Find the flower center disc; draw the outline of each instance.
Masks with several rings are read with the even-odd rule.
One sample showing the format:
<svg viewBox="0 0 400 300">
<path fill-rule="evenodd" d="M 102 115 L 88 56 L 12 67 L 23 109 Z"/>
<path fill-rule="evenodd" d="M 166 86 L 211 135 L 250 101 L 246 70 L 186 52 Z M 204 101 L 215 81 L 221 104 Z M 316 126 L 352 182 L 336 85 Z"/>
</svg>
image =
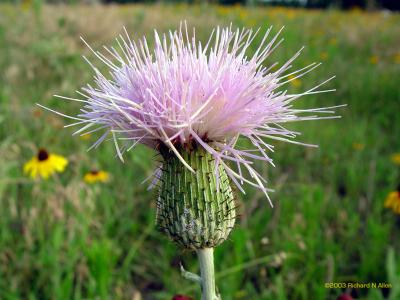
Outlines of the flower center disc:
<svg viewBox="0 0 400 300">
<path fill-rule="evenodd" d="M 48 152 L 44 149 L 40 149 L 38 153 L 37 157 L 39 161 L 43 161 L 47 160 L 49 156 Z"/>
</svg>

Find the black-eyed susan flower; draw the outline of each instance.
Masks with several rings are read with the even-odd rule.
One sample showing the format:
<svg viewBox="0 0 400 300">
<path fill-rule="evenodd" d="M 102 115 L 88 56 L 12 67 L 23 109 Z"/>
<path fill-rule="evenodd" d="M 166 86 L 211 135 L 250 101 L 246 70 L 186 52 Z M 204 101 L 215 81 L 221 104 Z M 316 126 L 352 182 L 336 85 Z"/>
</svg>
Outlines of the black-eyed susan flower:
<svg viewBox="0 0 400 300">
<path fill-rule="evenodd" d="M 36 155 L 32 159 L 25 163 L 23 169 L 24 173 L 28 175 L 33 178 L 40 177 L 46 179 L 50 176 L 56 172 L 63 172 L 68 164 L 68 160 L 64 157 L 59 155 L 47 152 L 45 149 L 41 148 Z"/>
<path fill-rule="evenodd" d="M 178 30 L 160 36 L 155 30 L 153 50 L 144 38 L 136 43 L 127 34 L 118 38 L 119 52 L 112 47 L 106 50 L 108 54 L 93 50 L 94 55 L 110 68 L 110 79 L 91 63 L 95 73 L 95 86 L 89 85 L 83 88 L 82 99 L 57 96 L 64 99 L 80 102 L 84 106 L 78 116 L 69 116 L 75 123 L 70 125 L 80 125 L 79 133 L 101 130 L 105 132 L 92 146 L 96 147 L 111 134 L 118 155 L 123 161 L 123 153 L 141 143 L 159 152 L 163 160 L 162 165 L 155 172 L 155 176 L 160 179 L 156 215 L 158 228 L 182 247 L 197 251 L 200 263 L 201 276 L 187 276 L 202 283 L 203 300 L 217 300 L 214 282 L 213 259 L 213 248 L 225 241 L 235 224 L 236 214 L 235 198 L 232 185 L 236 185 L 243 193 L 245 183 L 260 189 L 269 200 L 265 177 L 256 170 L 254 161 L 261 161 L 273 164 L 270 154 L 274 147 L 267 141 L 274 140 L 303 144 L 293 140 L 299 133 L 284 127 L 291 122 L 331 118 L 335 118 L 333 109 L 337 107 L 301 109 L 294 108 L 294 102 L 302 96 L 333 91 L 319 89 L 330 78 L 301 93 L 288 93 L 285 89 L 285 84 L 297 80 L 320 65 L 313 63 L 298 70 L 291 69 L 295 59 L 301 54 L 301 49 L 279 67 L 263 65 L 266 60 L 282 41 L 278 40 L 279 32 L 270 40 L 271 27 L 260 40 L 253 31 L 248 29 L 216 28 L 205 45 L 196 40 L 195 33 L 190 33 L 184 25 Z M 252 56 L 247 53 L 256 39 L 260 41 Z M 238 146 L 238 139 L 246 139 L 251 146 L 244 148 Z"/>
<path fill-rule="evenodd" d="M 392 191 L 394 192 L 390 192 L 386 198 L 384 205 L 384 207 L 393 210 L 394 213 L 399 214 L 400 214 L 400 191 Z"/>
<path fill-rule="evenodd" d="M 98 182 L 102 182 L 104 183 L 108 181 L 109 179 L 109 173 L 101 170 L 92 170 L 84 175 L 84 178 L 83 178 L 86 183 L 92 184 Z"/>
</svg>

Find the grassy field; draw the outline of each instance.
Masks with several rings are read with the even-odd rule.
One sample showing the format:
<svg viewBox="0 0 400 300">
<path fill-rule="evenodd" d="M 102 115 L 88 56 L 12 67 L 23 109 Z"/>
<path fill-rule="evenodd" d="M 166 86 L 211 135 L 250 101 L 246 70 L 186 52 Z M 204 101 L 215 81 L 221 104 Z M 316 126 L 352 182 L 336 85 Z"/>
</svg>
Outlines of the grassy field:
<svg viewBox="0 0 400 300">
<path fill-rule="evenodd" d="M 269 180 L 275 207 L 271 209 L 265 197 L 249 186 L 246 195 L 239 195 L 240 217 L 230 239 L 216 250 L 217 284 L 224 299 L 334 299 L 346 290 L 325 287 L 325 282 L 392 283 L 392 289 L 347 289 L 357 299 L 400 299 L 400 218 L 383 207 L 384 199 L 400 182 L 399 166 L 390 157 L 400 151 L 400 15 L 385 13 L 292 10 L 280 8 L 256 8 L 201 6 L 103 6 L 40 7 L 0 5 L 0 299 L 171 299 L 176 294 L 185 294 L 199 300 L 199 288 L 181 277 L 179 271 L 180 261 L 189 271 L 198 272 L 196 257 L 192 252 L 182 252 L 155 229 L 155 191 L 146 191 L 147 186 L 140 183 L 152 172 L 154 152 L 141 146 L 127 154 L 124 165 L 116 158 L 113 143 L 107 142 L 93 152 L 85 152 L 97 136 L 71 137 L 72 129 L 61 129 L 68 121 L 35 107 L 36 102 L 73 114 L 77 113 L 79 106 L 55 99 L 53 94 L 75 97 L 74 91 L 92 80 L 93 75 L 81 55 L 93 56 L 79 39 L 80 34 L 97 50 L 104 44 L 111 45 L 124 26 L 136 38 L 151 33 L 154 28 L 163 31 L 176 27 L 183 18 L 197 28 L 197 35 L 205 41 L 213 25 L 228 25 L 266 28 L 273 24 L 275 32 L 285 24 L 284 43 L 266 63 L 283 62 L 302 46 L 307 46 L 295 66 L 299 68 L 314 61 L 323 61 L 322 66 L 303 79 L 288 86 L 289 91 L 299 92 L 333 75 L 338 77 L 326 86 L 338 90 L 334 93 L 305 97 L 297 107 L 329 106 L 347 103 L 349 107 L 339 110 L 342 119 L 297 124 L 290 127 L 304 132 L 300 140 L 321 145 L 316 149 L 275 142 L 276 152 L 272 154 L 277 168 L 259 164 L 258 168 Z M 33 180 L 23 174 L 23 166 L 36 152 L 41 146 L 70 160 L 66 171 L 47 180 Z M 93 168 L 110 172 L 111 182 L 89 185 L 83 181 L 83 175 Z"/>
</svg>

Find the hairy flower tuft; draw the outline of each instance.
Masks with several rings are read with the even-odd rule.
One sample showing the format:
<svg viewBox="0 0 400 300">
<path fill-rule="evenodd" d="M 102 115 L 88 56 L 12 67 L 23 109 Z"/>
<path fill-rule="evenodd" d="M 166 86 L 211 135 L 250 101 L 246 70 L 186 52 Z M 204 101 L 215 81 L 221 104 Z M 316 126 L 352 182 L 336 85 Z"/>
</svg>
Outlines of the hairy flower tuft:
<svg viewBox="0 0 400 300">
<path fill-rule="evenodd" d="M 331 91 L 318 88 L 331 79 L 324 81 L 313 88 L 299 94 L 291 94 L 281 88 L 288 82 L 296 80 L 320 65 L 313 63 L 297 71 L 288 72 L 301 50 L 279 68 L 274 64 L 268 67 L 262 64 L 283 40 L 278 41 L 279 32 L 271 38 L 271 28 L 266 31 L 253 55 L 249 57 L 247 51 L 259 32 L 246 29 L 216 28 L 205 45 L 197 40 L 194 29 L 190 35 L 185 24 L 176 31 L 161 35 L 154 31 L 154 49 L 150 49 L 145 38 L 137 42 L 132 41 L 125 30 L 125 38 L 121 35 L 117 39 L 118 49 L 105 47 L 105 54 L 92 50 L 95 56 L 109 67 L 111 78 L 105 76 L 88 61 L 95 73 L 95 86 L 88 85 L 78 92 L 84 99 L 57 96 L 61 98 L 80 102 L 84 105 L 78 117 L 68 117 L 77 121 L 71 125 L 83 125 L 76 133 L 85 134 L 100 130 L 105 132 L 90 148 L 97 147 L 107 136 L 112 135 L 118 156 L 123 160 L 123 153 L 140 143 L 161 151 L 170 151 L 190 172 L 195 172 L 182 155 L 182 150 L 200 147 L 212 156 L 215 166 L 213 170 L 218 173 L 221 167 L 242 192 L 244 182 L 262 190 L 268 197 L 265 179 L 254 169 L 254 160 L 260 160 L 273 164 L 268 152 L 274 149 L 266 140 L 277 140 L 300 144 L 292 139 L 299 134 L 285 128 L 284 124 L 295 121 L 333 118 L 337 116 L 322 117 L 318 114 L 333 113 L 332 108 L 294 109 L 291 103 L 302 96 Z M 248 139 L 252 145 L 251 149 L 240 149 L 237 144 L 239 138 Z M 217 188 L 220 176 L 216 174 Z M 161 168 L 154 173 L 159 177 Z"/>
</svg>

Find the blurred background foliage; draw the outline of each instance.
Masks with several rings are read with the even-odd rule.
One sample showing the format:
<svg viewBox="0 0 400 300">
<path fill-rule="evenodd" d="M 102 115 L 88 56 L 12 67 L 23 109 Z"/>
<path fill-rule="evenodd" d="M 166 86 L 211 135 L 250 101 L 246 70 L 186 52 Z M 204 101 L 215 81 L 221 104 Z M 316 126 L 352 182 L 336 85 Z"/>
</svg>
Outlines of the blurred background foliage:
<svg viewBox="0 0 400 300">
<path fill-rule="evenodd" d="M 217 282 L 224 299 L 335 299 L 344 292 L 358 299 L 399 299 L 400 274 L 400 219 L 392 210 L 383 208 L 385 199 L 400 184 L 400 85 L 400 15 L 386 11 L 336 10 L 313 10 L 263 6 L 258 7 L 226 6 L 212 4 L 190 5 L 186 3 L 118 5 L 50 5 L 35 0 L 0 5 L 0 145 L 0 299 L 171 299 L 176 294 L 187 294 L 199 300 L 198 287 L 183 279 L 178 271 L 181 261 L 189 271 L 199 271 L 194 253 L 181 251 L 154 229 L 155 191 L 147 191 L 147 185 L 141 183 L 154 169 L 155 152 L 140 146 L 127 154 L 124 165 L 116 158 L 113 143 L 107 142 L 88 154 L 86 150 L 96 139 L 96 135 L 71 137 L 72 128 L 62 129 L 69 121 L 41 109 L 34 104 L 39 103 L 70 114 L 78 113 L 79 105 L 53 98 L 54 94 L 76 97 L 75 90 L 93 80 L 93 74 L 80 55 L 88 56 L 102 71 L 106 69 L 79 39 L 80 34 L 97 50 L 103 45 L 115 45 L 114 39 L 125 26 L 135 40 L 146 33 L 151 44 L 154 27 L 162 32 L 176 28 L 181 20 L 187 20 L 190 26 L 195 26 L 198 38 L 205 42 L 213 26 L 228 25 L 266 28 L 273 24 L 275 33 L 284 24 L 284 43 L 264 64 L 283 63 L 303 45 L 307 46 L 294 67 L 300 68 L 314 61 L 323 61 L 322 66 L 304 78 L 293 81 L 286 87 L 291 92 L 300 92 L 333 75 L 338 77 L 325 88 L 337 88 L 335 93 L 307 97 L 297 103 L 297 107 L 319 107 L 347 103 L 348 107 L 339 111 L 343 119 L 290 125 L 292 129 L 304 132 L 299 140 L 320 145 L 319 150 L 272 141 L 276 149 L 271 155 L 277 168 L 261 164 L 257 167 L 275 191 L 271 196 L 275 205 L 272 210 L 263 194 L 248 186 L 244 195 L 238 193 L 240 219 L 229 240 L 216 250 Z M 47 180 L 33 180 L 23 174 L 23 165 L 36 154 L 41 146 L 70 160 L 66 170 Z M 382 282 L 391 284 L 393 288 L 361 289 L 325 288 L 325 282 Z M 92 169 L 108 171 L 109 183 L 88 184 L 83 178 Z M 262 36 L 258 36 L 248 54 L 255 50 Z"/>
<path fill-rule="evenodd" d="M 135 3 L 174 3 L 197 4 L 207 3 L 210 4 L 233 5 L 262 6 L 269 5 L 275 5 L 293 7 L 316 8 L 335 8 L 346 9 L 359 8 L 371 10 L 378 9 L 400 10 L 400 1 L 396 0 L 28 0 L 38 3 L 62 4 L 70 4 L 87 3 L 85 4 L 103 3 L 107 4 L 114 3 L 124 4 Z M 2 1 L 16 4 L 26 2 L 27 0 L 2 0 Z"/>
</svg>

